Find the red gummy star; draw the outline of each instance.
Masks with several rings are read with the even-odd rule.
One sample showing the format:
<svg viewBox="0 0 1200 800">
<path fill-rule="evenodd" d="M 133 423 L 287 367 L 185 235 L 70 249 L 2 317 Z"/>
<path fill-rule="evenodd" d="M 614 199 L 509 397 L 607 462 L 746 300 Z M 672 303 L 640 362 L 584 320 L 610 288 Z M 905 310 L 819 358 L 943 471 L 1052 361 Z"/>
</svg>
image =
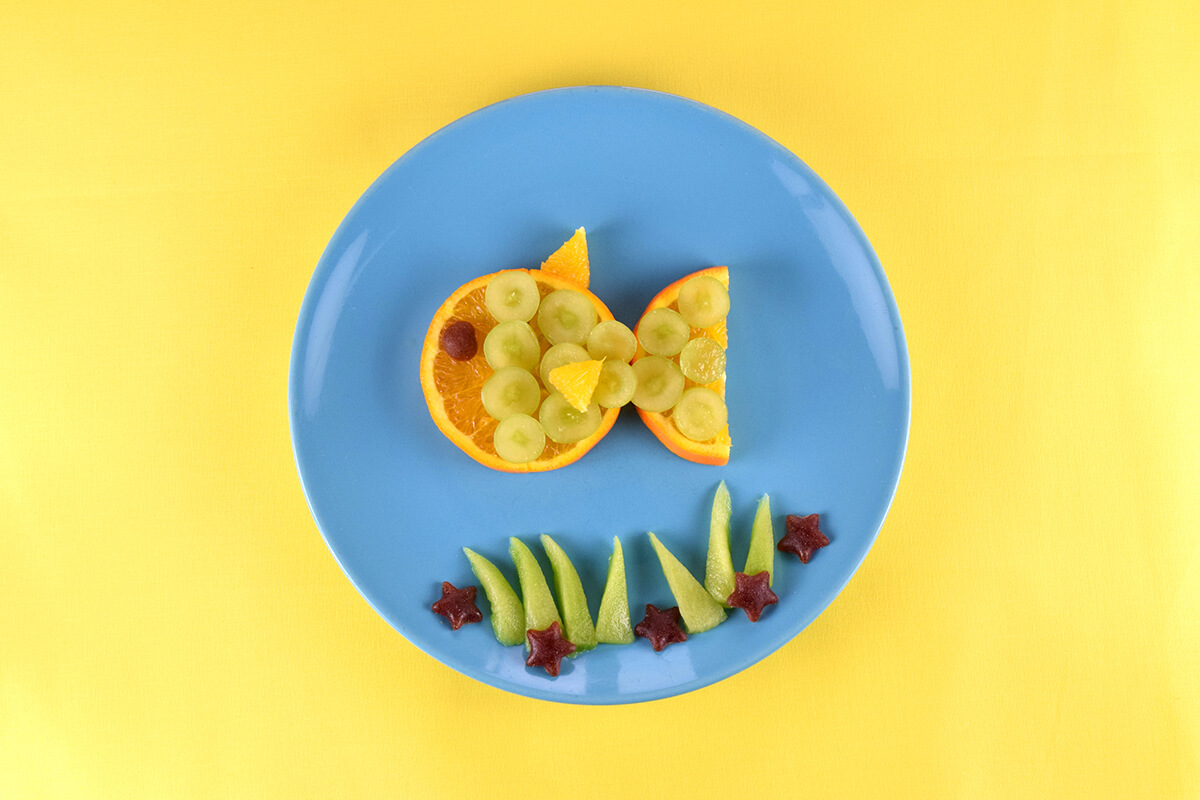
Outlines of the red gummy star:
<svg viewBox="0 0 1200 800">
<path fill-rule="evenodd" d="M 762 571 L 750 577 L 742 572 L 735 573 L 735 590 L 728 598 L 727 602 L 730 607 L 743 609 L 751 622 L 757 622 L 766 606 L 778 603 L 778 597 L 769 586 L 770 572 Z"/>
<path fill-rule="evenodd" d="M 661 610 L 651 604 L 647 604 L 645 617 L 635 628 L 635 634 L 649 640 L 654 650 L 658 652 L 671 644 L 686 641 L 687 635 L 679 625 L 680 617 L 680 612 L 677 606 Z"/>
<path fill-rule="evenodd" d="M 786 516 L 786 535 L 778 542 L 777 549 L 782 552 L 791 552 L 798 556 L 802 563 L 808 563 L 816 550 L 827 546 L 830 542 L 829 538 L 819 529 L 819 514 L 812 514 L 807 516 L 790 515 Z"/>
<path fill-rule="evenodd" d="M 555 677 L 559 675 L 562 658 L 575 652 L 577 648 L 574 644 L 564 638 L 559 622 L 555 621 L 547 628 L 541 631 L 532 629 L 527 631 L 527 638 L 530 648 L 530 652 L 526 660 L 526 665 L 530 667 L 543 667 L 550 676 Z"/>
<path fill-rule="evenodd" d="M 482 614 L 475 604 L 476 586 L 471 586 L 461 589 L 456 589 L 451 583 L 443 581 L 442 586 L 442 597 L 432 605 L 432 611 L 447 618 L 453 630 L 457 630 L 464 624 L 476 623 L 482 621 Z"/>
</svg>

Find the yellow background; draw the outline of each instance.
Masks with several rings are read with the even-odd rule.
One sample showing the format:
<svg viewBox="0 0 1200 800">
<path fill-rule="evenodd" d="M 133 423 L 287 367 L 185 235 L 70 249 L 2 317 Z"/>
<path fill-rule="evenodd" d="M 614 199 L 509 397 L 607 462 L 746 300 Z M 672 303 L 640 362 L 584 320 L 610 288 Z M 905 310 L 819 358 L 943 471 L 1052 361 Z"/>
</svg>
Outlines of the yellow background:
<svg viewBox="0 0 1200 800">
<path fill-rule="evenodd" d="M 0 18 L 0 797 L 536 797 L 553 780 L 574 797 L 922 797 L 1200 797 L 1200 52 L 1195 2 L 849 3 L 612 2 L 579 12 L 561 3 L 393 2 L 9 3 Z M 632 707 L 578 708 L 513 697 L 460 676 L 417 651 L 379 619 L 340 573 L 309 517 L 292 462 L 285 409 L 288 351 L 303 291 L 325 243 L 354 200 L 395 158 L 437 128 L 483 105 L 531 90 L 586 83 L 637 85 L 691 96 L 743 118 L 797 153 L 841 195 L 876 247 L 899 302 L 913 362 L 914 416 L 906 473 L 878 543 L 844 594 L 798 639 L 748 672 L 687 696 Z"/>
</svg>

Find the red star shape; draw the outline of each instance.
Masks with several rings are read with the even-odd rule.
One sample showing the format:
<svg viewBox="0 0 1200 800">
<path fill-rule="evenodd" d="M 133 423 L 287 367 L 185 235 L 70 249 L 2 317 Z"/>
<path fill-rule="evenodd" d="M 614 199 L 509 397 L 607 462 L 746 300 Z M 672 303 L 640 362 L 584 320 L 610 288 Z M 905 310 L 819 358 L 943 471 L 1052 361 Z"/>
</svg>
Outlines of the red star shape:
<svg viewBox="0 0 1200 800">
<path fill-rule="evenodd" d="M 778 603 L 778 597 L 769 586 L 770 572 L 762 571 L 750 577 L 742 572 L 735 573 L 735 590 L 730 595 L 727 601 L 730 607 L 743 609 L 751 622 L 757 622 L 766 606 Z"/>
<path fill-rule="evenodd" d="M 576 646 L 564 638 L 559 622 L 555 621 L 547 628 L 541 631 L 532 629 L 527 631 L 527 638 L 530 648 L 530 652 L 526 660 L 526 665 L 530 667 L 543 667 L 550 676 L 555 677 L 559 675 L 562 658 L 576 651 Z"/>
<path fill-rule="evenodd" d="M 453 630 L 459 629 L 463 625 L 482 621 L 482 614 L 475 604 L 476 586 L 469 586 L 462 589 L 458 589 L 448 582 L 442 582 L 442 597 L 432 605 L 432 611 L 447 618 Z"/>
<path fill-rule="evenodd" d="M 786 534 L 779 542 L 777 546 L 778 551 L 793 553 L 799 557 L 802 563 L 808 563 L 816 550 L 827 546 L 830 542 L 829 538 L 819 529 L 819 514 L 812 514 L 807 516 L 790 515 L 786 516 Z"/>
<path fill-rule="evenodd" d="M 680 613 L 677 606 L 661 610 L 651 604 L 647 604 L 645 617 L 635 628 L 635 635 L 648 639 L 656 652 L 660 651 L 670 644 L 686 641 L 687 635 L 679 625 Z"/>
</svg>

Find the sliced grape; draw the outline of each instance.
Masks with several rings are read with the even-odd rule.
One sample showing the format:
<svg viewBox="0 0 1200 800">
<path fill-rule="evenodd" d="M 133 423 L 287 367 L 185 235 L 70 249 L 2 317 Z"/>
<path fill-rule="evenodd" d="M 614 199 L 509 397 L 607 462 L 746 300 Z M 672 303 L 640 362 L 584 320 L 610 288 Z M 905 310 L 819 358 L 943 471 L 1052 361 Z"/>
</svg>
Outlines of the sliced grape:
<svg viewBox="0 0 1200 800">
<path fill-rule="evenodd" d="M 665 308 L 658 308 L 646 314 L 638 324 L 638 338 L 644 348 L 653 355 L 664 356 L 671 356 L 679 353 L 690 337 L 690 326 L 678 312 Z"/>
<path fill-rule="evenodd" d="M 727 408 L 725 402 L 716 392 L 704 387 L 695 387 L 684 392 L 673 410 L 672 417 L 676 428 L 688 438 L 700 442 L 708 441 L 717 435 L 725 427 L 727 420 Z"/>
<path fill-rule="evenodd" d="M 543 299 L 537 313 L 539 328 L 553 345 L 565 342 L 583 344 L 597 321 L 597 309 L 586 296 L 575 290 L 563 289 L 552 292 Z"/>
<path fill-rule="evenodd" d="M 530 320 L 538 310 L 540 295 L 536 282 L 527 272 L 515 270 L 498 273 L 489 283 L 485 291 L 484 301 L 487 309 L 498 322 L 515 320 L 524 321 Z"/>
<path fill-rule="evenodd" d="M 590 332 L 587 339 L 587 351 L 592 359 L 607 359 L 628 362 L 632 359 L 636 351 L 637 341 L 632 331 L 624 324 L 616 320 L 607 320 L 599 323 Z"/>
<path fill-rule="evenodd" d="M 700 384 L 710 384 L 724 377 L 726 363 L 725 352 L 714 340 L 702 336 L 688 342 L 681 351 L 679 359 L 682 372 L 688 378 Z"/>
<path fill-rule="evenodd" d="M 638 384 L 636 374 L 631 366 L 623 361 L 609 360 L 604 362 L 600 372 L 599 381 L 592 397 L 593 401 L 604 408 L 619 408 L 630 402 Z"/>
<path fill-rule="evenodd" d="M 596 432 L 600 428 L 602 416 L 597 402 L 591 403 L 586 411 L 581 412 L 576 409 L 558 392 L 553 392 L 544 401 L 539 412 L 539 419 L 547 437 L 556 443 L 574 443 L 582 440 Z"/>
<path fill-rule="evenodd" d="M 494 433 L 493 443 L 498 456 L 511 463 L 527 463 L 539 458 L 545 447 L 546 436 L 540 423 L 532 417 L 524 414 L 515 414 L 505 419 L 498 424 Z"/>
<path fill-rule="evenodd" d="M 507 366 L 515 366 L 529 371 L 537 366 L 540 349 L 535 335 L 529 324 L 518 319 L 497 324 L 486 336 L 483 346 L 485 358 L 494 371 Z"/>
<path fill-rule="evenodd" d="M 515 414 L 531 415 L 538 407 L 541 397 L 540 387 L 531 373 L 518 367 L 501 367 L 488 378 L 481 390 L 481 397 L 484 408 L 490 416 L 498 420 L 503 420 Z"/>
<path fill-rule="evenodd" d="M 543 386 L 550 391 L 549 374 L 551 370 L 564 365 L 589 360 L 588 352 L 579 344 L 564 343 L 551 346 L 542 358 L 539 371 Z"/>
<path fill-rule="evenodd" d="M 726 317 L 730 308 L 730 300 L 728 292 L 724 285 L 715 278 L 707 275 L 700 275 L 687 280 L 680 289 L 678 296 L 678 304 L 681 315 L 692 327 L 706 328 L 716 324 Z"/>
<path fill-rule="evenodd" d="M 661 413 L 669 409 L 677 403 L 682 395 L 685 383 L 684 377 L 678 366 L 668 359 L 660 356 L 648 356 L 638 360 L 631 365 L 638 383 L 632 398 L 634 405 L 646 411 Z"/>
</svg>

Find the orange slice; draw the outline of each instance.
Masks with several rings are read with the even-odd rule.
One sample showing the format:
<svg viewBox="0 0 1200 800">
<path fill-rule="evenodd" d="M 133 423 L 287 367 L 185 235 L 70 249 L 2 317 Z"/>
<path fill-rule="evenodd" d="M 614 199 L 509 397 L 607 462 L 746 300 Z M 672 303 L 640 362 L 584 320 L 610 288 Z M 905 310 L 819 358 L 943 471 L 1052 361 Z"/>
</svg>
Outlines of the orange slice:
<svg viewBox="0 0 1200 800">
<path fill-rule="evenodd" d="M 683 435 L 675 426 L 671 419 L 671 410 L 661 413 L 651 412 L 638 408 L 638 414 L 646 425 L 665 446 L 678 456 L 697 463 L 713 465 L 722 465 L 728 462 L 731 444 L 728 425 L 712 439 L 705 442 L 697 442 Z M 641 319 L 654 309 L 665 308 L 678 311 L 678 294 L 683 284 L 693 277 L 707 275 L 716 279 L 729 289 L 728 268 L 723 266 L 704 269 L 686 276 L 668 286 L 652 299 Z M 689 341 L 702 337 L 711 339 L 724 350 L 728 345 L 726 324 L 724 320 L 708 328 L 691 328 Z M 685 379 L 685 390 L 698 386 L 704 386 L 716 392 L 723 400 L 725 396 L 725 378 L 723 376 L 710 384 L 699 384 L 690 379 Z M 641 345 L 640 339 L 633 362 L 648 354 Z M 678 364 L 680 358 L 677 354 L 670 359 Z M 635 326 L 635 335 L 639 332 Z"/>
<path fill-rule="evenodd" d="M 548 377 L 552 387 L 560 392 L 570 405 L 582 412 L 587 410 L 599 381 L 603 364 L 603 360 L 588 360 L 562 365 L 551 370 Z"/>
<path fill-rule="evenodd" d="M 580 227 L 566 242 L 541 265 L 542 271 L 568 280 L 580 287 L 588 288 L 590 279 L 590 270 L 585 228 Z"/>
<path fill-rule="evenodd" d="M 487 467 L 506 472 L 540 472 L 560 468 L 576 461 L 599 442 L 615 422 L 619 409 L 604 409 L 600 428 L 584 440 L 571 444 L 560 444 L 548 440 L 540 457 L 528 463 L 511 463 L 498 456 L 492 440 L 498 422 L 484 411 L 480 393 L 483 384 L 493 371 L 484 357 L 482 343 L 487 334 L 497 323 L 485 306 L 484 295 L 491 280 L 502 273 L 493 273 L 473 280 L 458 288 L 437 310 L 427 332 L 420 361 L 420 383 L 433 421 L 447 438 L 475 460 Z M 477 345 L 475 354 L 467 360 L 454 360 L 441 346 L 442 331 L 447 325 L 462 320 L 474 327 Z M 601 300 L 578 284 L 542 270 L 521 270 L 533 277 L 543 298 L 557 289 L 573 289 L 585 295 L 594 305 L 600 320 L 612 320 L 613 315 Z M 540 330 L 536 316 L 528 322 L 537 338 L 543 356 L 550 345 Z M 549 395 L 543 386 L 542 399 Z"/>
</svg>

